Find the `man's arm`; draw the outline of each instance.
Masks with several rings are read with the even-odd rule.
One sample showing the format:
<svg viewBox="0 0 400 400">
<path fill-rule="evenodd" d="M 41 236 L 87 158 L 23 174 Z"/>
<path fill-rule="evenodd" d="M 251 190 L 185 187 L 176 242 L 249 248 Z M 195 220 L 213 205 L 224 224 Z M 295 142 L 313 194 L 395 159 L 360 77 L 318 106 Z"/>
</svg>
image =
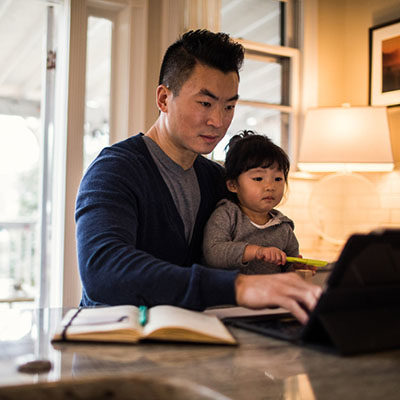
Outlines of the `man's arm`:
<svg viewBox="0 0 400 400">
<path fill-rule="evenodd" d="M 149 306 L 160 304 L 169 304 L 199 310 L 210 306 L 224 304 L 235 304 L 234 282 L 238 271 L 223 271 L 207 268 L 197 264 L 186 241 L 181 220 L 167 188 L 156 168 L 151 163 L 150 154 L 147 158 L 129 150 L 129 141 L 102 152 L 86 173 L 82 181 L 77 199 L 76 213 L 78 258 L 83 290 L 83 305 L 145 304 Z"/>
</svg>

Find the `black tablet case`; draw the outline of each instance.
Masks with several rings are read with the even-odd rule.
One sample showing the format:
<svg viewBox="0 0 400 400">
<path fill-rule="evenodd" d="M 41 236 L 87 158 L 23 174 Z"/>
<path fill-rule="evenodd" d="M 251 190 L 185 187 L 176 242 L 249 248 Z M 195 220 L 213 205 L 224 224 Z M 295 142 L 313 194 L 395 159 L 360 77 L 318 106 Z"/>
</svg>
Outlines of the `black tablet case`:
<svg viewBox="0 0 400 400">
<path fill-rule="evenodd" d="M 314 310 L 310 315 L 309 321 L 298 335 L 291 337 L 284 334 L 274 333 L 257 328 L 257 318 L 232 318 L 225 320 L 226 323 L 298 343 L 311 345 L 337 351 L 341 354 L 346 355 L 396 348 L 400 348 L 400 230 L 391 229 L 367 234 L 355 234 L 349 238 L 327 282 L 326 288 Z"/>
</svg>

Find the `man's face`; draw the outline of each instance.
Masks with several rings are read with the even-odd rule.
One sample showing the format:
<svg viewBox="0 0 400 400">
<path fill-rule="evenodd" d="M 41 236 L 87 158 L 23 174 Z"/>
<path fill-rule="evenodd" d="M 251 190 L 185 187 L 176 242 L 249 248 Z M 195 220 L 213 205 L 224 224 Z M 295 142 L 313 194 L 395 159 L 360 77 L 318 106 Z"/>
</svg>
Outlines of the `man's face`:
<svg viewBox="0 0 400 400">
<path fill-rule="evenodd" d="M 166 118 L 165 123 L 170 143 L 178 150 L 194 156 L 210 153 L 224 136 L 228 129 L 234 114 L 234 110 L 238 97 L 238 75 L 234 72 L 224 73 L 216 69 L 197 63 L 189 78 L 182 86 L 177 96 L 167 89 L 166 110 Z"/>
</svg>

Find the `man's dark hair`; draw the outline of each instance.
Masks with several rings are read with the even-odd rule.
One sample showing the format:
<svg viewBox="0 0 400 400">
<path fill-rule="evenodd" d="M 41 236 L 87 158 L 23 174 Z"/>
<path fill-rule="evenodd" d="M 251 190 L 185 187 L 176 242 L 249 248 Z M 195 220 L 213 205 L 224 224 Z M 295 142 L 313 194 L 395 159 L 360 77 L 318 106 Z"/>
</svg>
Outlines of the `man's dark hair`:
<svg viewBox="0 0 400 400">
<path fill-rule="evenodd" d="M 178 95 L 182 86 L 190 76 L 197 62 L 219 70 L 225 73 L 234 71 L 239 75 L 239 71 L 242 65 L 244 56 L 244 49 L 242 45 L 232 40 L 228 34 L 222 33 L 216 33 L 202 29 L 204 30 L 189 31 L 184 34 L 174 43 L 168 48 L 164 56 L 160 71 L 159 84 L 163 84 L 171 90 L 174 95 Z"/>
<path fill-rule="evenodd" d="M 239 134 L 232 137 L 227 147 L 229 148 L 226 156 L 225 165 L 226 180 L 237 180 L 240 174 L 254 168 L 268 168 L 276 164 L 283 173 L 286 183 L 290 166 L 290 161 L 285 151 L 271 141 L 267 136 L 256 134 L 252 131 L 244 131 Z"/>
</svg>

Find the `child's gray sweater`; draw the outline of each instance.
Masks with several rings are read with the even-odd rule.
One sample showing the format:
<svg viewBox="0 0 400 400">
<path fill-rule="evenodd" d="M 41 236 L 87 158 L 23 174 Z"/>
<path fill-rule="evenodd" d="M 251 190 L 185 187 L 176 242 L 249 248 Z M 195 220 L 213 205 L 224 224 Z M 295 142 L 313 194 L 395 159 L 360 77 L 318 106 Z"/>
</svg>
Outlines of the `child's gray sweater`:
<svg viewBox="0 0 400 400">
<path fill-rule="evenodd" d="M 241 210 L 238 205 L 228 200 L 224 199 L 218 203 L 206 226 L 205 231 L 203 245 L 203 251 L 206 264 L 213 267 L 228 269 L 240 269 L 240 273 L 249 274 L 274 273 L 283 271 L 280 266 L 256 260 L 243 264 L 242 259 L 245 248 L 248 244 L 258 245 L 268 247 L 276 247 L 282 250 L 289 256 L 299 256 L 299 244 L 293 231 L 294 227 L 294 222 L 277 210 L 273 209 L 270 213 L 273 217 L 267 227 L 263 228 L 259 228 L 253 225 L 250 220 Z"/>
</svg>

